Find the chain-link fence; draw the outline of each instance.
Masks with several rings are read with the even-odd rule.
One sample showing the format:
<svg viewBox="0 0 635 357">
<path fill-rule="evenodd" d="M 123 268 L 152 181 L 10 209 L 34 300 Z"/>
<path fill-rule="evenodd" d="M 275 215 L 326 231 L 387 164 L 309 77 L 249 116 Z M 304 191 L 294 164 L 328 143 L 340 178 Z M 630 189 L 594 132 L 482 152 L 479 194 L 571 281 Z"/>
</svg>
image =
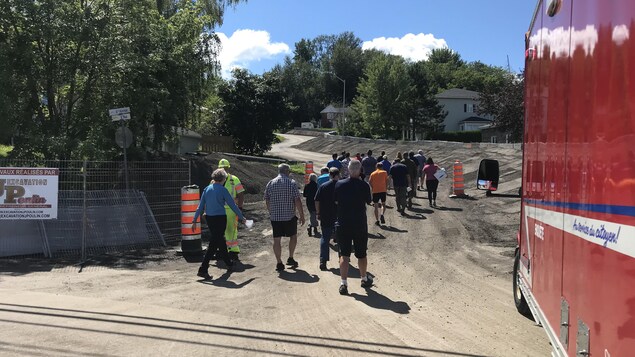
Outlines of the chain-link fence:
<svg viewBox="0 0 635 357">
<path fill-rule="evenodd" d="M 190 161 L 178 161 L 128 162 L 129 189 L 126 190 L 124 167 L 122 162 L 102 161 L 66 161 L 10 160 L 0 160 L 0 167 L 43 167 L 59 169 L 58 219 L 38 221 L 12 220 L 0 220 L 0 257 L 7 256 L 42 254 L 46 256 L 79 256 L 83 259 L 88 255 L 115 250 L 162 245 L 178 241 L 180 237 L 180 188 L 190 183 Z"/>
</svg>

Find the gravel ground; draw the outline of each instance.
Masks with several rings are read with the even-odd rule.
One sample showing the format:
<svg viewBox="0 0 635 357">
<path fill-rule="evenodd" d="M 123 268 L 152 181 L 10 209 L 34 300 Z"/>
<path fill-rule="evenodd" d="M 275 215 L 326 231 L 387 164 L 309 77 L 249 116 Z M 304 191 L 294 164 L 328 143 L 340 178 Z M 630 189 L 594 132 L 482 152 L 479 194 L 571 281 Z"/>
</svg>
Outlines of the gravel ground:
<svg viewBox="0 0 635 357">
<path fill-rule="evenodd" d="M 406 217 L 399 216 L 392 207 L 386 213 L 387 225 L 374 227 L 369 208 L 369 272 L 376 278 L 372 289 L 361 289 L 357 269 L 351 271 L 349 296 L 338 295 L 339 273 L 332 254 L 328 272 L 318 270 L 318 239 L 311 237 L 301 228 L 295 257 L 301 266 L 277 274 L 271 247 L 271 231 L 263 201 L 256 201 L 246 204 L 246 215 L 257 220 L 252 229 L 239 231 L 242 264 L 230 273 L 220 266 L 210 267 L 211 281 L 202 281 L 195 276 L 198 264 L 196 258 L 185 259 L 177 255 L 174 248 L 103 257 L 80 269 L 71 262 L 34 260 L 0 261 L 0 353 L 4 355 L 41 355 L 52 356 L 205 355 L 348 356 L 352 355 L 427 356 L 548 356 L 550 350 L 544 330 L 515 311 L 511 290 L 511 266 L 519 204 L 518 197 L 488 197 L 467 187 L 472 199 L 453 200 L 447 197 L 449 187 L 447 181 L 440 186 L 439 208 L 428 208 L 422 191 Z M 520 153 L 501 148 L 471 150 L 467 148 L 435 148 L 431 145 L 423 148 L 445 166 L 457 158 L 465 162 L 466 175 L 472 174 L 481 157 L 497 157 L 502 163 L 514 158 L 503 171 L 510 170 L 500 192 L 517 192 L 520 166 Z M 323 152 L 343 148 L 358 150 L 356 144 L 315 139 L 291 150 L 290 145 L 307 139 L 288 136 L 286 153 L 300 160 L 312 157 L 316 162 L 329 159 Z M 388 204 L 394 207 L 394 197 L 389 196 Z M 283 247 L 283 259 L 288 255 Z M 372 148 L 381 151 L 381 145 Z"/>
</svg>

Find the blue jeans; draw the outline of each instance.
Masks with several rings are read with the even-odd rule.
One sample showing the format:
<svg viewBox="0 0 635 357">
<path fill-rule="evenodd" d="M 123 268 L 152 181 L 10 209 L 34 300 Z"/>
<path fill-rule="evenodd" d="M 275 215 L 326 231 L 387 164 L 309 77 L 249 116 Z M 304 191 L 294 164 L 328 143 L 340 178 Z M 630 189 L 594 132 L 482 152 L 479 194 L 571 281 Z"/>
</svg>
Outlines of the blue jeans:
<svg viewBox="0 0 635 357">
<path fill-rule="evenodd" d="M 320 239 L 320 261 L 329 261 L 330 252 L 330 248 L 329 243 L 331 237 L 334 233 L 335 228 L 335 224 L 327 225 L 322 224 L 321 227 L 322 231 L 322 235 Z"/>
</svg>

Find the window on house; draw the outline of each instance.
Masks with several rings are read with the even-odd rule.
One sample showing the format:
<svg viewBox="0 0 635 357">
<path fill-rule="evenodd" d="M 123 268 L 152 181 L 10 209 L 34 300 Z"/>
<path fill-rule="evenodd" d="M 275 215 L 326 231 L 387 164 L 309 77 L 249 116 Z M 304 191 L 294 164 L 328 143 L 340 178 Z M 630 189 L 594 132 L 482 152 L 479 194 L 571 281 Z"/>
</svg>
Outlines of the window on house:
<svg viewBox="0 0 635 357">
<path fill-rule="evenodd" d="M 491 136 L 490 142 L 493 143 L 497 143 L 498 141 L 496 136 Z"/>
<path fill-rule="evenodd" d="M 327 114 L 327 119 L 331 120 L 334 119 L 334 113 L 330 112 L 328 113 Z"/>
<path fill-rule="evenodd" d="M 469 113 L 475 113 L 477 109 L 477 105 L 475 104 L 464 104 L 464 112 Z"/>
</svg>

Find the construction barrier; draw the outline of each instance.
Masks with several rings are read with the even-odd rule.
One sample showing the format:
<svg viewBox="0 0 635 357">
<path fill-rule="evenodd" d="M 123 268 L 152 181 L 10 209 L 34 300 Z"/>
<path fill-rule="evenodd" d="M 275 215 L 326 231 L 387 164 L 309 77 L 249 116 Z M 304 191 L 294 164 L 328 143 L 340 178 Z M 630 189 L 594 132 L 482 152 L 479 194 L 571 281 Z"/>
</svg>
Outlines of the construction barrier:
<svg viewBox="0 0 635 357">
<path fill-rule="evenodd" d="M 305 185 L 309 183 L 309 175 L 312 173 L 314 173 L 313 166 L 313 162 L 311 161 L 307 161 L 305 164 Z"/>
<path fill-rule="evenodd" d="M 464 186 L 463 167 L 462 163 L 458 160 L 456 160 L 453 166 L 453 192 L 449 197 L 453 198 L 456 197 L 465 197 Z"/>
<path fill-rule="evenodd" d="M 181 188 L 181 249 L 183 254 L 199 254 L 202 252 L 201 229 L 201 221 L 200 216 L 196 221 L 198 224 L 196 229 L 192 231 L 192 221 L 200 201 L 199 187 L 195 185 L 186 186 Z"/>
</svg>

